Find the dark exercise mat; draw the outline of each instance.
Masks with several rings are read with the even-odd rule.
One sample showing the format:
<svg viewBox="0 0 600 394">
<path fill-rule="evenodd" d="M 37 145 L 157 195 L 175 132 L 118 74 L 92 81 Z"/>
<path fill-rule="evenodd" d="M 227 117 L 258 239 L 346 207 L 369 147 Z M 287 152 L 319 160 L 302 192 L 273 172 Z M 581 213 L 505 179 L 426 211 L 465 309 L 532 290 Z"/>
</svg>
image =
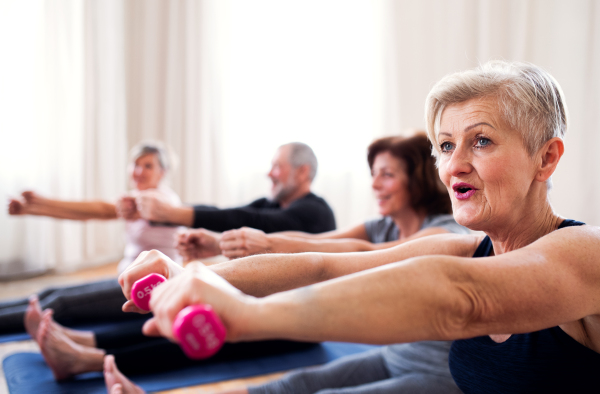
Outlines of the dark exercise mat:
<svg viewBox="0 0 600 394">
<path fill-rule="evenodd" d="M 166 372 L 143 375 L 131 376 L 130 379 L 147 391 L 160 391 L 220 381 L 254 376 L 288 370 L 301 367 L 326 363 L 343 356 L 370 350 L 377 346 L 369 345 L 332 342 L 324 342 L 304 349 L 282 354 L 229 361 L 209 362 L 199 365 Z M 6 358 L 3 363 L 3 367 L 9 392 L 13 394 L 28 394 L 39 393 L 60 394 L 73 393 L 106 394 L 102 373 L 98 372 L 82 374 L 72 379 L 60 382 L 54 380 L 52 373 L 39 353 L 17 353 Z"/>
</svg>

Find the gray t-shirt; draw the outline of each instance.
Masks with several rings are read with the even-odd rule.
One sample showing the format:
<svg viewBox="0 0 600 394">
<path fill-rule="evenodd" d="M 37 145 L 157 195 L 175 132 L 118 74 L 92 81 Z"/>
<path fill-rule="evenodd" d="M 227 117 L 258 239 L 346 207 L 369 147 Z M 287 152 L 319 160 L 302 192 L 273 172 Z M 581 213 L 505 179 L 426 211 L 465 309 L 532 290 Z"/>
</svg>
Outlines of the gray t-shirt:
<svg viewBox="0 0 600 394">
<path fill-rule="evenodd" d="M 423 341 L 412 343 L 390 345 L 382 348 L 382 355 L 389 373 L 393 377 L 412 372 L 426 373 L 451 378 L 448 363 L 448 355 L 452 341 Z M 365 227 L 370 241 L 374 243 L 380 243 L 394 241 L 399 239 L 399 229 L 390 217 L 383 217 L 379 219 L 367 221 Z M 426 217 L 421 228 L 441 227 L 452 233 L 463 234 L 468 234 L 469 230 L 455 222 L 452 214 L 443 214 L 441 215 L 433 215 Z"/>
<path fill-rule="evenodd" d="M 368 221 L 364 223 L 368 237 L 370 242 L 375 243 L 381 243 L 399 240 L 399 229 L 389 215 L 381 218 Z M 420 229 L 421 230 L 433 227 L 440 227 L 446 229 L 448 232 L 460 234 L 468 234 L 470 230 L 458 224 L 454 219 L 452 214 L 441 214 L 439 215 L 431 215 L 426 217 Z"/>
</svg>

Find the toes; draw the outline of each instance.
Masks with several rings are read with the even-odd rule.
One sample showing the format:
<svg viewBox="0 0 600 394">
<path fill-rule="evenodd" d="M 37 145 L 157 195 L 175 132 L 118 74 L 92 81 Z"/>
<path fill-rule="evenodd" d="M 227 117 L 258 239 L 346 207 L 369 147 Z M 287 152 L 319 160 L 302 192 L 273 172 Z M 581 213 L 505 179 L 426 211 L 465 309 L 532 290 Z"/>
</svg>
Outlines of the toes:
<svg viewBox="0 0 600 394">
<path fill-rule="evenodd" d="M 121 384 L 119 383 L 115 384 L 110 388 L 109 394 L 123 394 L 123 388 Z"/>
<path fill-rule="evenodd" d="M 110 355 L 106 355 L 104 358 L 104 375 L 106 387 L 109 394 L 118 394 L 127 393 L 138 394 L 144 393 L 144 390 L 132 382 L 128 380 L 128 378 L 119 371 L 114 359 L 114 356 Z"/>
</svg>

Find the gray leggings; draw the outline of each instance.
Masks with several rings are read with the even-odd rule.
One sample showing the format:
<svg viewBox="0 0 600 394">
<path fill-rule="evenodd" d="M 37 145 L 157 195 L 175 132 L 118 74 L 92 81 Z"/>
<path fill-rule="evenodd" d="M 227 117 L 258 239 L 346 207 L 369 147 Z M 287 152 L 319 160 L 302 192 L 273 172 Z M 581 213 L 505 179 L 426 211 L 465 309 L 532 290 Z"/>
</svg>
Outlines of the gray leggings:
<svg viewBox="0 0 600 394">
<path fill-rule="evenodd" d="M 293 393 L 306 394 L 312 393 L 325 394 L 357 394 L 370 393 L 379 394 L 402 393 L 431 394 L 460 392 L 451 378 L 423 372 L 414 372 L 406 373 L 396 377 L 391 377 L 387 369 L 380 349 L 375 349 L 368 352 L 347 356 L 321 366 L 306 368 L 290 373 L 278 380 L 270 382 L 260 386 L 249 387 L 249 394 Z"/>
</svg>

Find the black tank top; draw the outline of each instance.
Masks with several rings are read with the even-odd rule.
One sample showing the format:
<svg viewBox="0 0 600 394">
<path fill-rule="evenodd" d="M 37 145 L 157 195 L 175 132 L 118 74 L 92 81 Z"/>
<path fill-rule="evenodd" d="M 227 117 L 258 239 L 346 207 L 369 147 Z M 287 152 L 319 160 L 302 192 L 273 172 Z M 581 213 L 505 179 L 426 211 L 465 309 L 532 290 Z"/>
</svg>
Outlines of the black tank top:
<svg viewBox="0 0 600 394">
<path fill-rule="evenodd" d="M 452 345 L 449 357 L 450 370 L 456 383 L 465 394 L 484 393 L 600 393 L 600 354 L 580 344 L 557 326 L 528 334 L 514 334 L 504 343 L 496 343 L 488 336 L 456 341 Z M 486 236 L 477 249 L 473 257 L 488 257 L 492 250 L 492 241 Z M 572 220 L 564 220 L 558 228 L 584 225 L 584 223 Z"/>
</svg>

